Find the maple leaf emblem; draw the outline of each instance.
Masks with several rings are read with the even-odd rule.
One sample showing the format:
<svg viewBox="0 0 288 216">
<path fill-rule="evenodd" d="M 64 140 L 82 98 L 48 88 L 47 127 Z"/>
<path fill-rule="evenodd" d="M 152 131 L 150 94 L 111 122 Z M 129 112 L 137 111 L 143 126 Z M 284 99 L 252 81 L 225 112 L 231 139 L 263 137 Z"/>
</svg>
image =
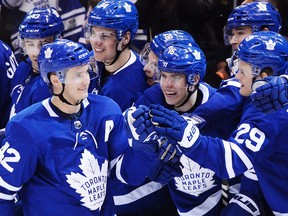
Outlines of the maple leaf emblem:
<svg viewBox="0 0 288 216">
<path fill-rule="evenodd" d="M 51 53 L 52 55 L 53 49 L 52 51 L 50 47 L 48 47 L 44 52 L 45 58 L 47 59 L 51 58 Z"/>
<path fill-rule="evenodd" d="M 83 174 L 71 172 L 71 175 L 66 175 L 67 181 L 70 185 L 70 187 L 74 188 L 76 192 L 82 197 L 81 202 L 83 202 L 82 205 L 91 210 L 99 209 L 100 210 L 105 198 L 106 192 L 107 179 L 108 167 L 108 162 L 109 161 L 105 160 L 100 169 L 100 167 L 97 159 L 91 153 L 91 152 L 85 149 L 82 154 L 82 158 L 80 159 L 81 163 L 79 166 L 81 169 Z"/>
<path fill-rule="evenodd" d="M 180 159 L 180 160 L 184 167 L 182 170 L 183 174 L 181 177 L 175 177 L 174 179 L 176 184 L 177 190 L 181 191 L 187 194 L 193 195 L 194 196 L 198 196 L 203 193 L 215 186 L 214 184 L 215 180 L 214 181 L 213 177 L 215 173 L 209 169 L 204 168 L 199 166 L 200 165 L 189 158 L 187 156 L 183 155 Z"/>
<path fill-rule="evenodd" d="M 125 2 L 124 6 L 123 7 L 125 8 L 126 12 L 130 12 L 129 13 L 132 11 L 131 6 L 130 4 L 129 6 L 129 4 Z"/>
<path fill-rule="evenodd" d="M 267 42 L 265 42 L 266 46 L 266 49 L 269 50 L 274 50 L 276 45 L 276 42 L 273 42 L 272 39 L 268 39 L 270 40 Z"/>
<path fill-rule="evenodd" d="M 201 55 L 199 51 L 195 50 L 194 50 L 193 54 L 196 60 L 200 60 L 201 59 Z"/>
<path fill-rule="evenodd" d="M 267 11 L 267 6 L 263 3 L 259 3 L 257 6 L 260 12 L 261 11 Z"/>
</svg>

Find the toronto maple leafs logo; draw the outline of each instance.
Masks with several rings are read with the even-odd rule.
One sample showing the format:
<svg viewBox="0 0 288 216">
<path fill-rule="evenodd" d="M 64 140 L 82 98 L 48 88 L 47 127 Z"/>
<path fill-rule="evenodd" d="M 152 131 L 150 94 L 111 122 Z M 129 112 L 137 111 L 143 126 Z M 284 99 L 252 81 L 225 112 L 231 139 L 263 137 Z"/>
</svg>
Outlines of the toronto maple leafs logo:
<svg viewBox="0 0 288 216">
<path fill-rule="evenodd" d="M 178 190 L 183 192 L 194 196 L 198 196 L 208 190 L 214 187 L 215 187 L 214 181 L 213 177 L 215 173 L 212 171 L 208 169 L 201 167 L 200 166 L 200 165 L 184 155 L 180 158 L 180 162 L 183 164 L 184 168 L 182 170 L 183 175 L 180 177 L 174 177 L 177 189 Z"/>
<path fill-rule="evenodd" d="M 103 203 L 106 195 L 107 176 L 108 170 L 108 163 L 107 159 L 102 165 L 102 167 L 100 167 L 97 159 L 91 153 L 91 152 L 85 149 L 82 154 L 82 158 L 80 159 L 81 163 L 79 166 L 82 170 L 82 174 L 78 173 L 71 172 L 71 175 L 66 175 L 67 181 L 70 185 L 70 187 L 74 188 L 76 192 L 82 197 L 81 202 L 83 202 L 82 205 L 91 210 L 101 209 Z"/>
<path fill-rule="evenodd" d="M 196 60 L 200 60 L 201 59 L 201 55 L 199 51 L 195 50 L 194 50 L 193 54 Z"/>
<path fill-rule="evenodd" d="M 266 46 L 266 49 L 269 50 L 274 50 L 276 45 L 276 42 L 272 42 L 274 41 L 271 39 L 270 38 L 268 42 L 265 42 Z"/>
<path fill-rule="evenodd" d="M 123 7 L 125 8 L 126 12 L 130 12 L 129 13 L 133 10 L 131 10 L 131 5 L 129 5 L 129 4 L 125 2 L 124 6 Z"/>
<path fill-rule="evenodd" d="M 260 12 L 261 11 L 267 11 L 267 5 L 263 3 L 259 3 L 257 6 Z"/>
<path fill-rule="evenodd" d="M 45 58 L 47 59 L 51 58 L 51 55 L 53 51 L 49 46 L 44 52 Z"/>
</svg>

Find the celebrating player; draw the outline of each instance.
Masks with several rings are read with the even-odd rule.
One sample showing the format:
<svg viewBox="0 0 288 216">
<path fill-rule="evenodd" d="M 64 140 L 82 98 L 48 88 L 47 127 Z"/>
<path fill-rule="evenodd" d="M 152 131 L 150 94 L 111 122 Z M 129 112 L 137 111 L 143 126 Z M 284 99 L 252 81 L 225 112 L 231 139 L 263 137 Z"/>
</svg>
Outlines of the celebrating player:
<svg viewBox="0 0 288 216">
<path fill-rule="evenodd" d="M 85 35 L 89 40 L 94 53 L 94 57 L 97 62 L 100 76 L 95 82 L 95 90 L 101 95 L 107 96 L 113 99 L 120 107 L 122 111 L 130 107 L 134 101 L 138 98 L 149 85 L 146 82 L 145 74 L 143 72 L 143 66 L 140 60 L 139 55 L 130 49 L 131 42 L 135 35 L 138 28 L 138 12 L 134 4 L 130 1 L 127 0 L 113 1 L 108 0 L 99 2 L 90 13 L 88 19 L 88 24 Z"/>
<path fill-rule="evenodd" d="M 24 215 L 63 215 L 75 216 L 84 215 L 115 215 L 113 200 L 108 182 L 112 179 L 118 177 L 121 181 L 135 185 L 141 183 L 147 174 L 151 162 L 154 158 L 154 153 L 150 154 L 139 149 L 133 150 L 129 145 L 122 113 L 118 105 L 110 98 L 92 94 L 88 94 L 88 87 L 94 73 L 89 71 L 89 51 L 79 44 L 68 40 L 61 39 L 43 46 L 39 56 L 39 65 L 41 76 L 53 93 L 52 97 L 31 106 L 11 118 L 6 128 L 6 137 L 1 148 L 0 167 L 0 209 L 1 215 L 13 215 L 14 196 L 19 192 L 23 203 Z M 150 148 L 156 148 L 159 144 L 149 144 Z"/>
<path fill-rule="evenodd" d="M 185 133 L 187 128 L 184 123 L 179 127 L 182 135 L 178 143 L 189 156 L 198 163 L 205 167 L 215 171 L 218 175 L 224 178 L 232 178 L 243 173 L 247 170 L 254 168 L 262 191 L 267 202 L 275 215 L 287 214 L 288 210 L 286 205 L 288 198 L 287 196 L 288 192 L 286 187 L 288 180 L 286 168 L 288 163 L 287 158 L 287 141 L 286 129 L 288 125 L 288 116 L 286 110 L 281 109 L 268 115 L 259 111 L 252 103 L 247 103 L 243 110 L 241 121 L 238 127 L 227 141 L 217 138 L 200 135 L 198 128 L 192 125 L 188 127 L 193 129 L 188 131 L 189 136 Z M 257 85 L 257 81 L 268 75 L 272 75 L 277 76 L 283 74 L 287 69 L 288 43 L 284 37 L 274 32 L 255 32 L 244 40 L 240 45 L 238 50 L 239 64 L 239 71 L 236 76 L 239 80 L 241 84 L 240 94 L 247 97 L 253 92 L 252 86 L 253 82 Z M 168 111 L 160 111 L 154 106 L 150 112 L 152 116 L 152 120 L 156 125 L 155 130 L 159 135 L 163 135 L 175 140 L 173 133 L 176 124 L 166 120 L 165 116 L 169 116 Z M 240 205 L 242 209 L 237 208 L 238 214 L 260 214 L 259 209 L 251 209 L 244 203 L 250 203 L 249 191 L 242 191 L 245 193 L 229 201 Z"/>
<path fill-rule="evenodd" d="M 17 113 L 31 105 L 44 99 L 51 96 L 51 93 L 41 78 L 38 66 L 38 58 L 41 47 L 45 44 L 53 42 L 55 39 L 60 38 L 64 28 L 63 23 L 56 9 L 51 7 L 52 8 L 45 9 L 33 8 L 26 16 L 19 27 L 19 42 L 23 52 L 24 61 L 20 63 L 12 80 L 12 89 L 11 93 L 12 101 L 12 106 L 10 114 L 10 118 L 14 116 Z"/>
</svg>

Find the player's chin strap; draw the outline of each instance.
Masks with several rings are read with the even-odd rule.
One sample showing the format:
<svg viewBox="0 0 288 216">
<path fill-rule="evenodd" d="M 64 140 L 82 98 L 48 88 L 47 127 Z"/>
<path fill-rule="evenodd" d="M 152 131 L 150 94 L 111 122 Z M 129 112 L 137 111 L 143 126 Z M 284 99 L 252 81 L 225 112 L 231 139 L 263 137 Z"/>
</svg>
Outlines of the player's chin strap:
<svg viewBox="0 0 288 216">
<path fill-rule="evenodd" d="M 58 96 L 60 100 L 64 103 L 68 104 L 69 105 L 76 106 L 80 104 L 82 104 L 80 103 L 84 100 L 79 100 L 76 104 L 72 104 L 64 98 L 63 93 L 65 89 L 65 85 L 63 82 L 62 85 L 63 87 L 61 93 L 57 94 L 56 95 L 53 91 L 53 94 L 54 96 Z"/>
<path fill-rule="evenodd" d="M 176 106 L 175 105 L 173 106 L 178 108 L 184 105 L 185 103 L 186 105 L 186 103 L 194 93 L 195 93 L 199 86 L 199 84 L 198 84 L 196 85 L 195 86 L 194 90 L 190 91 L 189 88 L 189 86 L 187 86 L 187 91 L 188 93 L 186 98 L 180 105 Z"/>
<path fill-rule="evenodd" d="M 110 66 L 114 64 L 118 59 L 121 53 L 129 46 L 130 42 L 122 49 L 121 50 L 122 42 L 123 41 L 121 41 L 117 43 L 116 50 L 116 55 L 114 59 L 111 63 L 108 64 L 104 62 L 105 67 L 106 66 Z"/>
</svg>

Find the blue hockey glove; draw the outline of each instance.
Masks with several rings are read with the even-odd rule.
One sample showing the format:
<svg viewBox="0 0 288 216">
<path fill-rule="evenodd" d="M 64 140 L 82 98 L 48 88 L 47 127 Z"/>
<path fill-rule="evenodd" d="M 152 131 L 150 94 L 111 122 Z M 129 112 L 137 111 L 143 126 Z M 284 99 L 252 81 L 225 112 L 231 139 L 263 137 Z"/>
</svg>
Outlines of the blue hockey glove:
<svg viewBox="0 0 288 216">
<path fill-rule="evenodd" d="M 200 133 L 197 127 L 193 122 L 191 118 L 180 116 L 176 111 L 167 109 L 160 105 L 153 104 L 149 106 L 150 110 L 151 120 L 155 126 L 155 130 L 158 136 L 163 136 L 167 138 L 172 141 L 176 142 L 182 147 L 189 148 L 196 143 L 197 145 L 200 141 Z"/>
<path fill-rule="evenodd" d="M 260 110 L 266 113 L 271 113 L 271 112 L 279 109 L 286 108 L 288 105 L 288 86 L 287 79 L 283 76 L 279 77 L 268 77 L 263 80 L 267 82 L 265 83 L 264 81 L 264 85 L 258 86 L 250 96 L 251 99 L 253 104 Z M 257 85 L 257 82 L 254 83 Z"/>
<path fill-rule="evenodd" d="M 156 134 L 154 130 L 154 126 L 151 121 L 149 114 L 149 110 L 148 107 L 140 105 L 138 108 L 134 107 L 132 107 L 128 109 L 123 113 L 126 124 L 128 127 L 128 131 L 132 136 L 135 140 L 137 140 L 141 142 L 146 142 L 152 140 L 157 140 L 157 138 Z"/>
<path fill-rule="evenodd" d="M 161 143 L 159 152 L 156 160 L 150 171 L 147 176 L 153 181 L 156 181 L 162 184 L 164 184 L 168 182 L 174 178 L 175 177 L 179 177 L 183 175 L 182 170 L 183 166 L 180 161 L 182 154 L 179 150 L 179 149 L 175 148 L 173 144 L 170 143 L 167 139 L 163 139 Z"/>
</svg>

